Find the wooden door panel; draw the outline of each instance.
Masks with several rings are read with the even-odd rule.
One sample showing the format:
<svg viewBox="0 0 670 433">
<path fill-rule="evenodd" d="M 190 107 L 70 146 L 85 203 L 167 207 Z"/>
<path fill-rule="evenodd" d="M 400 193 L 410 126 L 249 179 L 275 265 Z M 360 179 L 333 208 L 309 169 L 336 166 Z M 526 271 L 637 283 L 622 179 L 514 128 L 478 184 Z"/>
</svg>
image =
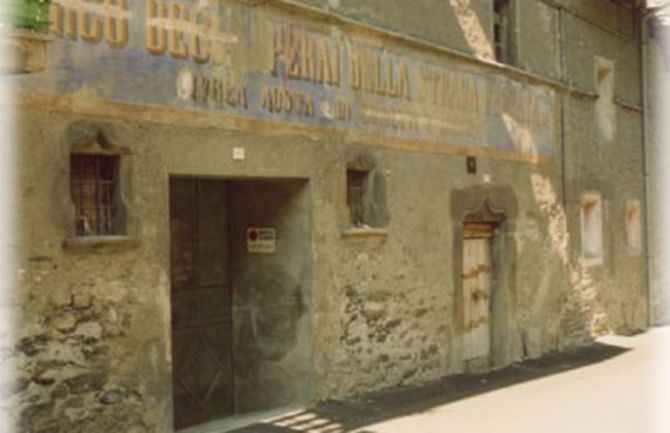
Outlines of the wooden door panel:
<svg viewBox="0 0 670 433">
<path fill-rule="evenodd" d="M 470 302 L 472 291 L 475 286 L 472 277 L 472 265 L 474 261 L 474 251 L 473 244 L 465 240 L 463 248 L 463 268 L 462 283 L 463 291 L 462 296 L 463 302 L 462 306 L 463 310 L 463 327 L 464 329 L 463 346 L 464 355 L 467 359 L 473 351 L 472 347 L 471 328 L 472 320 L 473 316 L 472 303 Z"/>
<path fill-rule="evenodd" d="M 469 236 L 464 239 L 463 252 L 462 295 L 463 327 L 464 331 L 463 338 L 463 358 L 467 360 L 487 356 L 490 351 L 490 300 L 491 278 L 491 239 L 490 232 L 479 225 L 476 232 L 469 231 Z"/>
<path fill-rule="evenodd" d="M 199 261 L 198 266 L 199 287 L 215 285 L 226 286 L 228 282 L 228 248 L 226 199 L 224 185 L 221 181 L 209 180 L 198 180 L 198 219 L 197 224 Z"/>
<path fill-rule="evenodd" d="M 233 408 L 231 298 L 228 280 L 228 261 L 225 183 L 217 181 L 190 179 L 172 179 L 170 183 L 171 199 L 171 277 L 173 380 L 175 429 L 180 429 L 232 414 Z"/>
<path fill-rule="evenodd" d="M 225 286 L 228 280 L 227 263 L 227 245 L 223 242 L 210 242 L 199 245 L 198 250 L 198 254 L 201 259 L 199 263 L 198 272 L 198 278 L 199 282 L 198 286 L 202 287 L 206 287 L 215 285 L 220 286 Z"/>
</svg>

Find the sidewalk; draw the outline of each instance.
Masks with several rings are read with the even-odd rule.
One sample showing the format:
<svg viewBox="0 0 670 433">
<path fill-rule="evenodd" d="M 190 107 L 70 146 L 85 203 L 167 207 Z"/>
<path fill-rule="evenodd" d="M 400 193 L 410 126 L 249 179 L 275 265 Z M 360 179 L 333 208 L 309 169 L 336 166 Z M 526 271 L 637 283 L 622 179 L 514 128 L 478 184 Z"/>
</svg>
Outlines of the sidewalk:
<svg viewBox="0 0 670 433">
<path fill-rule="evenodd" d="M 431 433 L 436 432 L 537 433 L 558 432 L 579 433 L 583 432 L 606 433 L 655 433 L 670 432 L 653 421 L 654 410 L 661 403 L 657 395 L 663 382 L 658 368 L 670 372 L 669 357 L 661 358 L 659 348 L 670 346 L 670 328 L 657 328 L 633 337 L 612 336 L 603 338 L 591 346 L 575 352 L 556 355 L 515 365 L 486 375 L 450 377 L 424 386 L 391 390 L 339 401 L 329 401 L 307 410 L 297 411 L 229 431 L 236 433 L 282 433 L 301 432 L 324 433 Z"/>
</svg>

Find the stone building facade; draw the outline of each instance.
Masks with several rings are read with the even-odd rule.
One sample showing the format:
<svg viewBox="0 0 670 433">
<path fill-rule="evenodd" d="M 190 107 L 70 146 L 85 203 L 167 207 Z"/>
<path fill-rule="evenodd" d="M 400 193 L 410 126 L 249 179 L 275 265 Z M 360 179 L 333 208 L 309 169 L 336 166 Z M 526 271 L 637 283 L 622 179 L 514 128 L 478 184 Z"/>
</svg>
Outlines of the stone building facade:
<svg viewBox="0 0 670 433">
<path fill-rule="evenodd" d="M 171 432 L 221 418 L 432 380 L 448 375 L 483 371 L 581 345 L 604 332 L 630 333 L 648 326 L 640 11 L 633 2 L 560 0 L 365 0 L 103 0 L 54 0 L 48 61 L 44 72 L 2 79 L 13 86 L 20 146 L 17 228 L 16 343 L 3 357 L 16 364 L 18 380 L 3 401 L 17 406 L 11 418 L 23 432 Z"/>
</svg>

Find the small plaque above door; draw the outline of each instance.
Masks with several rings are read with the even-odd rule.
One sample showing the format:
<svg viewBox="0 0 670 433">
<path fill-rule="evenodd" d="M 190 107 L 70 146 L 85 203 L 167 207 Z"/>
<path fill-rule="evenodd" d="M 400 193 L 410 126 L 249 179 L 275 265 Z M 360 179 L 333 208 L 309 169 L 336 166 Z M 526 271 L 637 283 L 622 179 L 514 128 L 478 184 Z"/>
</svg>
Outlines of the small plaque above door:
<svg viewBox="0 0 670 433">
<path fill-rule="evenodd" d="M 270 254 L 274 253 L 276 248 L 276 229 L 272 227 L 249 227 L 246 232 L 247 246 L 247 251 L 251 253 Z"/>
</svg>

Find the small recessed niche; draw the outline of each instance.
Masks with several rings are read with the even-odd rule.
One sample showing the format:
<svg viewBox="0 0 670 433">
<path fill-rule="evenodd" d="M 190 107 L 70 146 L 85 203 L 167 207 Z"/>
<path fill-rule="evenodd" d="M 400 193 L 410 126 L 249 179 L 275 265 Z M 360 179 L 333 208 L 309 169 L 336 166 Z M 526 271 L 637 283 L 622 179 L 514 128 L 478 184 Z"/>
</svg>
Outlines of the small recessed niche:
<svg viewBox="0 0 670 433">
<path fill-rule="evenodd" d="M 476 174 L 477 172 L 477 162 L 475 157 L 473 156 L 467 156 L 466 159 L 466 169 L 468 174 Z"/>
<path fill-rule="evenodd" d="M 587 265 L 595 265 L 603 263 L 602 210 L 602 200 L 600 194 L 596 193 L 585 193 L 581 195 L 580 210 L 581 232 L 581 255 L 583 262 Z"/>
<path fill-rule="evenodd" d="M 385 177 L 372 157 L 360 157 L 347 162 L 346 177 L 346 196 L 349 213 L 349 223 L 350 227 L 366 229 L 386 227 L 388 219 L 386 201 Z"/>
<path fill-rule="evenodd" d="M 629 255 L 637 256 L 641 254 L 642 248 L 642 233 L 641 210 L 641 205 L 639 200 L 627 200 L 625 208 L 625 219 L 626 241 L 626 245 Z"/>
</svg>

